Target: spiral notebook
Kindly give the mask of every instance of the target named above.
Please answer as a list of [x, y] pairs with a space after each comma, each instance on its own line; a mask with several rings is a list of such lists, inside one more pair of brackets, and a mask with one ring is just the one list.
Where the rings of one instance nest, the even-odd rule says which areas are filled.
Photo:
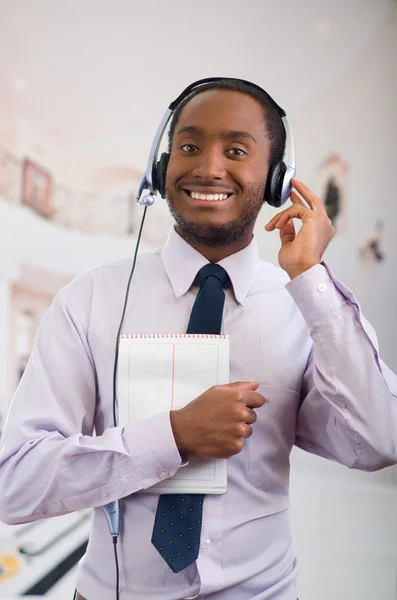
[[[142, 420], [161, 412], [182, 408], [212, 386], [229, 383], [229, 339], [226, 335], [203, 334], [122, 334], [120, 338], [117, 381], [117, 390], [119, 425], [125, 425], [134, 421]], [[194, 456], [189, 456], [188, 464], [178, 469], [174, 476], [158, 483], [141, 493], [187, 493], [224, 494], [227, 490], [227, 459], [204, 459]]]

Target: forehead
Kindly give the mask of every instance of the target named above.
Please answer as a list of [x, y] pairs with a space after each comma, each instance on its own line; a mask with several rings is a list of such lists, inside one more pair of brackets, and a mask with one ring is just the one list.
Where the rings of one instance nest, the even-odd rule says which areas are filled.
[[176, 126], [176, 132], [182, 127], [191, 125], [202, 128], [205, 132], [214, 133], [218, 130], [232, 130], [247, 131], [255, 136], [262, 137], [265, 130], [264, 119], [264, 107], [255, 99], [248, 95], [241, 92], [226, 90], [207, 90], [194, 97], [183, 107]]

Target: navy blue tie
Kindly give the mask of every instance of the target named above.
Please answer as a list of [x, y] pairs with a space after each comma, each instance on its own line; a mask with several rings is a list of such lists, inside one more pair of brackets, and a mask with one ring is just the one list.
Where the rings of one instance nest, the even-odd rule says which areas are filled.
[[[173, 571], [177, 573], [184, 569], [197, 559], [199, 551], [204, 494], [166, 494], [159, 497], [152, 538], [152, 543]], [[199, 291], [192, 309], [188, 326], [187, 333], [207, 333], [220, 334], [222, 318], [225, 296], [223, 289], [229, 279], [227, 273], [220, 265], [208, 264], [198, 272]]]

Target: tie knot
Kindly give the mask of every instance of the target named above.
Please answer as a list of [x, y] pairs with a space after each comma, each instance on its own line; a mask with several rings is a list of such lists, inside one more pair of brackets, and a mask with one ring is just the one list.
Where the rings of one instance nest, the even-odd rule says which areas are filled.
[[226, 271], [221, 265], [215, 264], [210, 263], [201, 268], [198, 273], [199, 284], [201, 288], [208, 277], [216, 277], [221, 283], [224, 288], [229, 280], [229, 277]]

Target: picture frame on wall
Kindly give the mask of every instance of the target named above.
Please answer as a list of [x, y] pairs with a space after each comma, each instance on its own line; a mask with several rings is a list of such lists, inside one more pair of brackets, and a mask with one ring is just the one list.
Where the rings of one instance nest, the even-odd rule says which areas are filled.
[[49, 218], [53, 215], [52, 199], [52, 179], [50, 173], [36, 163], [26, 157], [23, 164], [22, 181], [22, 203], [27, 205], [40, 215]]

